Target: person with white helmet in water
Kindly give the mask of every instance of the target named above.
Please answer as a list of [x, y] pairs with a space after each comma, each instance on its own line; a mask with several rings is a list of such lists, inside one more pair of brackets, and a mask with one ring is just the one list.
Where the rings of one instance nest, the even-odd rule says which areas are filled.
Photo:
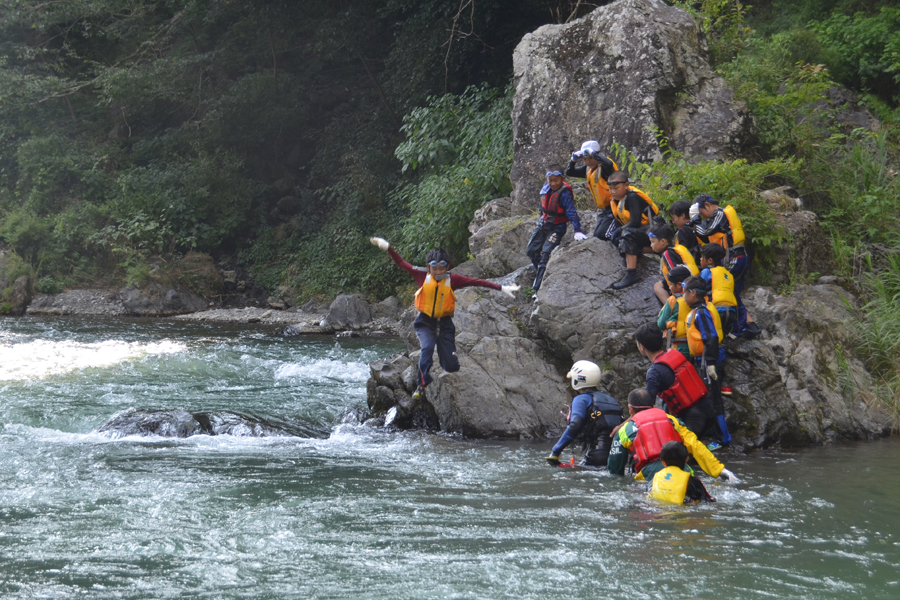
[[[617, 225], [610, 206], [611, 196], [607, 180], [612, 173], [618, 170], [616, 163], [608, 157], [601, 153], [599, 143], [594, 140], [588, 140], [583, 143], [580, 150], [573, 152], [565, 173], [567, 177], [585, 178], [594, 201], [599, 210], [596, 226], [593, 235], [600, 239], [612, 241]], [[578, 160], [584, 161], [582, 166], [575, 167]]]
[[612, 441], [611, 434], [615, 427], [623, 423], [623, 412], [617, 401], [611, 396], [601, 391], [601, 367], [590, 361], [582, 360], [575, 363], [567, 375], [570, 384], [579, 394], [573, 400], [568, 417], [568, 426], [545, 460], [552, 466], [559, 466], [559, 454], [573, 441], [579, 438], [582, 442], [583, 458], [580, 466], [602, 467], [606, 465]]

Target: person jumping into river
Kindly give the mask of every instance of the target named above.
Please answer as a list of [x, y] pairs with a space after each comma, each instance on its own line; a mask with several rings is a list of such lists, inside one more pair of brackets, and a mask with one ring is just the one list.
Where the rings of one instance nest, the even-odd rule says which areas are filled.
[[583, 458], [579, 466], [601, 467], [606, 465], [612, 441], [611, 434], [615, 427], [624, 422], [621, 407], [613, 397], [600, 390], [602, 373], [600, 367], [592, 362], [583, 360], [575, 362], [567, 375], [572, 388], [580, 393], [574, 398], [567, 418], [568, 426], [545, 460], [551, 466], [560, 466], [559, 455], [572, 441], [580, 438], [583, 442]]
[[392, 260], [414, 278], [419, 288], [415, 295], [414, 307], [420, 311], [413, 325], [421, 347], [417, 378], [418, 386], [413, 395], [414, 399], [424, 398], [424, 390], [432, 380], [430, 370], [433, 364], [433, 354], [436, 345], [440, 364], [444, 371], [450, 373], [459, 371], [460, 367], [455, 347], [455, 328], [452, 318], [455, 307], [455, 290], [467, 287], [484, 287], [500, 291], [512, 298], [521, 287], [517, 285], [504, 285], [448, 272], [450, 260], [450, 254], [442, 248], [435, 248], [429, 251], [426, 258], [427, 267], [416, 267], [404, 260], [384, 238], [372, 237], [371, 243], [381, 249], [387, 251]]

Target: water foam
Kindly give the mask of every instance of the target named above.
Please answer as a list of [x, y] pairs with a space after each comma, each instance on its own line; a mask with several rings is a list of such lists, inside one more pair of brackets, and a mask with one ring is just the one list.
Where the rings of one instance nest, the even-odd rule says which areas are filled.
[[126, 361], [143, 358], [148, 356], [179, 353], [187, 349], [187, 344], [166, 340], [155, 342], [128, 342], [120, 340], [109, 340], [92, 343], [83, 343], [72, 341], [33, 340], [28, 342], [9, 345], [0, 345], [0, 381], [17, 381], [38, 379], [88, 368], [100, 368], [109, 367]]

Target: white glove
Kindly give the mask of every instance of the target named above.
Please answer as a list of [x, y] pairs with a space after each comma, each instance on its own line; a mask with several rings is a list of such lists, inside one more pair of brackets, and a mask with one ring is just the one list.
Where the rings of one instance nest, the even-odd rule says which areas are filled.
[[520, 289], [520, 285], [503, 285], [500, 291], [505, 294], [511, 298], [515, 297], [514, 293]]
[[577, 241], [583, 240], [587, 239], [587, 237], [584, 233], [580, 232], [576, 232], [574, 235], [574, 239]]
[[573, 162], [583, 157], [583, 151], [579, 150], [572, 153], [571, 158]]
[[716, 379], [717, 381], [717, 375], [715, 370], [715, 366], [711, 365], [708, 365], [706, 369], [707, 374], [710, 379], [715, 381]]
[[699, 217], [700, 215], [699, 210], [699, 205], [693, 203], [690, 207], [689, 212], [691, 220], [695, 220], [694, 219]]
[[380, 249], [386, 251], [390, 248], [390, 244], [385, 239], [378, 237], [373, 237], [369, 239], [371, 243], [376, 246]]
[[742, 483], [732, 472], [727, 469], [723, 469], [718, 477], [724, 478], [727, 482], [735, 484]]

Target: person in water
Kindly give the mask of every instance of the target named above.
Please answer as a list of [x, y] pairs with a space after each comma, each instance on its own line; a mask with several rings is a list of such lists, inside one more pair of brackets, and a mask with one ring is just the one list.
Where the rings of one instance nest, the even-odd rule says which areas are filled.
[[575, 232], [575, 241], [587, 239], [586, 235], [581, 232], [580, 222], [575, 205], [572, 189], [565, 181], [560, 165], [552, 165], [546, 174], [546, 181], [541, 191], [541, 213], [534, 231], [526, 248], [526, 253], [531, 260], [536, 272], [533, 288], [536, 293], [540, 289], [550, 255], [555, 248], [559, 246], [566, 231], [568, 223], [572, 222]]
[[602, 373], [600, 367], [592, 362], [584, 360], [575, 362], [566, 376], [573, 389], [580, 392], [573, 400], [568, 417], [568, 426], [545, 460], [552, 466], [559, 466], [559, 454], [573, 441], [578, 440], [582, 441], [583, 458], [580, 466], [602, 467], [606, 465], [612, 441], [610, 434], [623, 420], [621, 407], [613, 397], [600, 390]]
[[637, 271], [638, 256], [649, 250], [650, 242], [647, 234], [650, 228], [650, 221], [658, 212], [658, 207], [646, 193], [629, 185], [627, 173], [616, 171], [609, 176], [608, 183], [611, 195], [611, 208], [617, 222], [621, 226], [620, 243], [625, 256], [626, 270], [624, 277], [612, 285], [613, 289], [619, 290], [639, 282], [641, 278]]
[[633, 454], [633, 470], [637, 479], [650, 481], [664, 466], [660, 459], [661, 448], [666, 442], [673, 441], [683, 442], [691, 455], [705, 472], [713, 477], [721, 477], [730, 482], [739, 483], [738, 478], [721, 463], [715, 457], [680, 420], [655, 407], [655, 398], [645, 387], [631, 391], [628, 397], [629, 418], [619, 429], [614, 438], [607, 465], [610, 473], [616, 475], [624, 475], [629, 456]]
[[[583, 143], [580, 150], [574, 152], [564, 174], [568, 177], [585, 178], [587, 186], [598, 209], [597, 223], [593, 235], [602, 240], [612, 241], [617, 228], [615, 219], [610, 206], [611, 196], [607, 180], [612, 173], [618, 170], [616, 163], [600, 152], [600, 144], [596, 141], [590, 140]], [[583, 160], [583, 166], [575, 166], [578, 160]]]
[[705, 434], [714, 426], [715, 418], [713, 409], [707, 398], [707, 387], [702, 381], [693, 364], [678, 350], [674, 348], [665, 351], [663, 340], [657, 327], [646, 323], [636, 330], [634, 337], [639, 352], [652, 362], [646, 373], [646, 388], [651, 395], [662, 399], [666, 412], [676, 417], [699, 438]]
[[660, 453], [660, 461], [666, 467], [654, 475], [649, 493], [650, 497], [661, 502], [676, 504], [690, 504], [703, 501], [716, 502], [715, 498], [710, 495], [699, 478], [693, 475], [693, 471], [690, 467], [686, 467], [686, 462], [689, 455], [686, 447], [682, 442], [674, 441], [668, 441], [662, 447]]
[[413, 325], [421, 347], [417, 378], [418, 386], [413, 395], [417, 399], [424, 397], [424, 390], [432, 380], [430, 372], [433, 362], [433, 350], [437, 347], [440, 366], [446, 372], [457, 372], [460, 368], [455, 345], [455, 328], [452, 318], [455, 307], [455, 290], [471, 286], [484, 287], [500, 291], [512, 298], [520, 285], [504, 285], [448, 272], [451, 255], [445, 250], [439, 247], [430, 250], [426, 258], [427, 267], [416, 267], [405, 261], [384, 238], [372, 237], [370, 243], [387, 252], [393, 261], [412, 276], [419, 288], [415, 295], [414, 307], [420, 312]]

